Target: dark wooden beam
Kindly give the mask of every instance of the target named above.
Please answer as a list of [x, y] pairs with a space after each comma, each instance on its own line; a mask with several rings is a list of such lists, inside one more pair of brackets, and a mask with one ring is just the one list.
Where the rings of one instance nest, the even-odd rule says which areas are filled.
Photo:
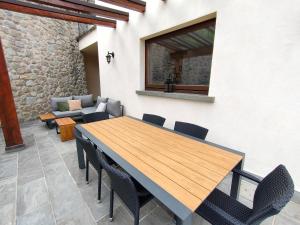
[[109, 27], [114, 28], [116, 28], [116, 21], [114, 20], [107, 19], [94, 16], [86, 14], [70, 12], [64, 11], [66, 10], [61, 10], [50, 7], [40, 6], [40, 5], [23, 2], [16, 0], [0, 0], [0, 9], [4, 9], [17, 12], [51, 18], [58, 19], [75, 22], [88, 24], [92, 24]]
[[[193, 35], [197, 38], [207, 42], [208, 44], [209, 42], [209, 46], [210, 45], [214, 43], [208, 40], [204, 37], [200, 36], [199, 34], [193, 33]], [[208, 28], [208, 30], [209, 30], [209, 29]]]
[[201, 36], [200, 39], [197, 35], [196, 37], [192, 34], [194, 33], [187, 33], [186, 35], [192, 39], [198, 42], [199, 42], [204, 45], [208, 46], [212, 44], [213, 43], [208, 42], [207, 40], [201, 39]]
[[150, 43], [151, 42], [155, 42], [159, 40], [162, 40], [171, 38], [175, 36], [184, 35], [188, 33], [193, 32], [197, 30], [207, 28], [207, 29], [211, 26], [215, 26], [216, 20], [217, 19], [211, 19], [206, 21], [205, 21], [188, 27], [173, 31], [172, 32], [161, 35], [147, 40], [146, 41]]
[[127, 12], [122, 11], [108, 8], [108, 7], [99, 6], [95, 4], [85, 2], [78, 0], [63, 0], [65, 1], [59, 0], [27, 0], [29, 1], [39, 3], [45, 5], [47, 5], [65, 9], [70, 10], [78, 11], [80, 12], [94, 14], [96, 15], [119, 20], [128, 21], [129, 19], [129, 13]]
[[157, 40], [157, 44], [158, 44], [173, 51], [178, 51], [179, 50], [177, 46], [176, 47], [173, 43], [171, 44], [170, 42], [158, 41]]
[[100, 1], [111, 4], [125, 8], [132, 10], [137, 11], [142, 13], [145, 12], [146, 4], [146, 2], [138, 0], [100, 0]]
[[171, 41], [176, 44], [180, 46], [182, 46], [186, 48], [187, 49], [192, 49], [196, 47], [192, 45], [187, 42], [184, 41], [179, 39], [180, 38], [173, 37], [168, 41]]
[[211, 55], [213, 52], [213, 47], [203, 47], [199, 48], [190, 50], [182, 51], [175, 52], [170, 54], [171, 58], [178, 59], [194, 57], [206, 55]]
[[6, 150], [10, 150], [18, 148], [24, 147], [23, 139], [22, 138], [18, 119], [12, 91], [8, 72], [7, 68], [3, 49], [2, 44], [0, 38], [0, 118], [3, 132], [6, 145]]

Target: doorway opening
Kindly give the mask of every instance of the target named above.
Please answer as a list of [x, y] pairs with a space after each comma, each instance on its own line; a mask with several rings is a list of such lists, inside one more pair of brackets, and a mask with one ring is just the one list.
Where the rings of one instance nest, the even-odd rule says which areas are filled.
[[98, 60], [98, 46], [97, 42], [96, 42], [82, 50], [83, 56], [84, 56], [84, 60], [86, 75], [87, 89], [89, 94], [93, 94], [94, 100], [96, 100], [97, 96], [101, 96], [100, 81], [99, 58]]

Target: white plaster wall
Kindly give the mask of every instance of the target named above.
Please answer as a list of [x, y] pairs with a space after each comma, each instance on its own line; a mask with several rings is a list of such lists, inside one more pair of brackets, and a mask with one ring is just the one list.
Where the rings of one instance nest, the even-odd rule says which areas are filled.
[[93, 30], [92, 32], [85, 36], [81, 39], [80, 38], [79, 45], [79, 50], [81, 51], [90, 46], [91, 46], [91, 45], [96, 43], [98, 39], [98, 34], [97, 30]]
[[[118, 22], [117, 29], [98, 27], [99, 58], [101, 78], [101, 95], [121, 100], [128, 115], [141, 117], [144, 112], [158, 114], [167, 118], [166, 127], [173, 128], [174, 121], [179, 120], [195, 123], [209, 128], [208, 140], [246, 153], [245, 169], [263, 176], [280, 163], [285, 164], [293, 176], [297, 190], [300, 191], [300, 92], [300, 0], [294, 0], [285, 1], [279, 0], [188, 0], [169, 0], [165, 3], [160, 0], [148, 0], [145, 14], [130, 12], [130, 19], [128, 23]], [[143, 96], [136, 95], [135, 91], [144, 89], [144, 53], [143, 38], [156, 33], [204, 16], [213, 12], [217, 12], [216, 33], [209, 95], [215, 96], [216, 100], [214, 104]], [[107, 64], [105, 57], [108, 51], [114, 51], [116, 56], [111, 64]]]

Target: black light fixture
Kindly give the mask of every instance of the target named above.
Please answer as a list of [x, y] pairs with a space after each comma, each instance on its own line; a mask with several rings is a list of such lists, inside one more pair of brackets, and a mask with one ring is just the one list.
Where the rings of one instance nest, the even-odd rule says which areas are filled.
[[109, 64], [111, 62], [111, 58], [114, 58], [114, 54], [115, 56], [114, 52], [108, 52], [107, 56], [106, 54], [107, 63]]

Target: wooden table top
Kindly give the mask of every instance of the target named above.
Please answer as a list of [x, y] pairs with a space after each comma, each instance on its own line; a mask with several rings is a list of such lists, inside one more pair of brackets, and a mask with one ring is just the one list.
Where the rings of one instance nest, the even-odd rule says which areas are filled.
[[77, 123], [72, 119], [68, 117], [64, 118], [55, 119], [55, 120], [58, 126], [60, 126], [73, 125]]
[[244, 157], [242, 156], [198, 141], [152, 125], [143, 122], [129, 117], [121, 117], [82, 125], [82, 127], [119, 155], [129, 163], [192, 211], [195, 211], [198, 207], [216, 187]]
[[55, 115], [54, 115], [51, 113], [45, 113], [47, 114], [43, 114], [39, 116], [40, 120], [43, 121], [52, 120], [56, 118]]

